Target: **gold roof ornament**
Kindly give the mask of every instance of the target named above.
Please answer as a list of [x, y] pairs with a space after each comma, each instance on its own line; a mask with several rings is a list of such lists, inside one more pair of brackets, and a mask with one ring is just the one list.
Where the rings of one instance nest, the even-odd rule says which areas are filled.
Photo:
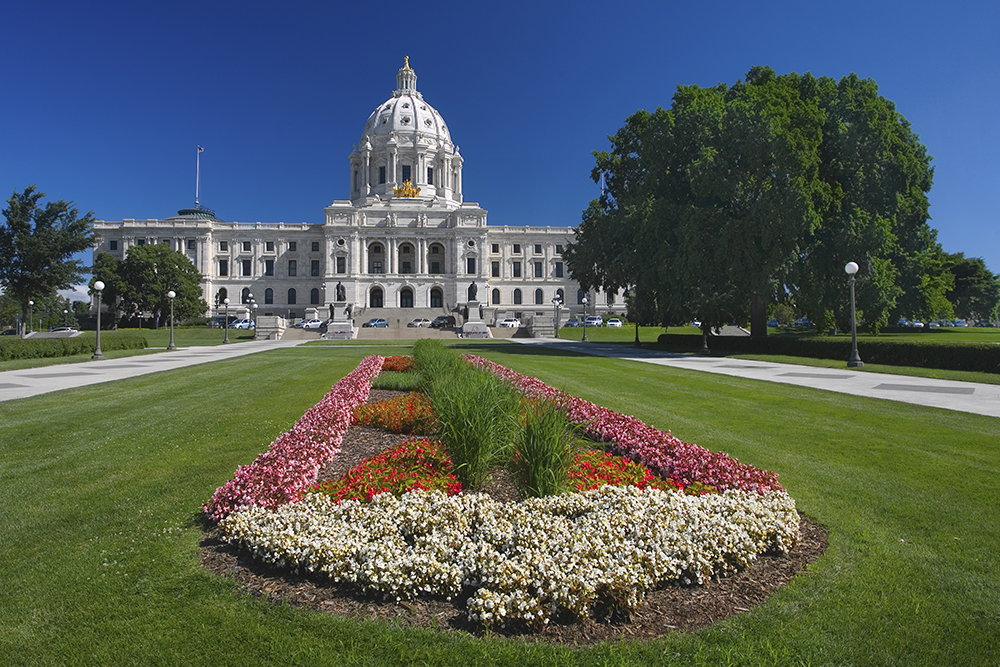
[[395, 197], [402, 197], [413, 198], [419, 196], [421, 188], [415, 188], [410, 180], [406, 180], [402, 187], [394, 187], [393, 189]]
[[404, 68], [402, 69], [410, 69], [409, 63], [408, 60], [408, 56], [404, 56]]

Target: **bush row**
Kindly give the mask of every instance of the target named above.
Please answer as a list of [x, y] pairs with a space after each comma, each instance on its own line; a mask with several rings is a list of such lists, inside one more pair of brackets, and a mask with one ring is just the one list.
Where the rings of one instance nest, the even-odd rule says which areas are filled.
[[[979, 372], [1000, 373], [1000, 345], [985, 343], [956, 344], [952, 343], [879, 340], [867, 339], [858, 343], [859, 355], [865, 363]], [[804, 338], [776, 336], [759, 337], [713, 336], [709, 338], [710, 350], [722, 352], [756, 354], [767, 354], [845, 360], [850, 359], [851, 341], [844, 339]], [[663, 346], [696, 349], [701, 349], [701, 334], [664, 334], [658, 336], [658, 343]]]
[[[95, 339], [90, 336], [78, 336], [70, 338], [22, 339], [15, 337], [0, 339], [0, 361], [56, 357], [94, 353]], [[102, 352], [118, 350], [143, 349], [149, 346], [145, 337], [131, 334], [104, 333], [101, 338]]]

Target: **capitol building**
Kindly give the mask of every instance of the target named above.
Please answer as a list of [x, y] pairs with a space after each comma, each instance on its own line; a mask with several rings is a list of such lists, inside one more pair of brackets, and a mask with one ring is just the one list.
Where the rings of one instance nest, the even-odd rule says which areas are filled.
[[324, 209], [324, 223], [228, 222], [218, 219], [214, 212], [197, 205], [166, 219], [95, 221], [95, 255], [105, 251], [122, 260], [131, 246], [163, 243], [185, 254], [201, 273], [203, 294], [214, 315], [222, 311], [214, 305], [229, 297], [231, 315], [252, 298], [258, 305], [257, 314], [293, 321], [314, 313], [325, 319], [328, 304], [341, 300], [351, 304], [355, 320], [384, 316], [393, 326], [420, 317], [454, 313], [471, 299], [482, 302], [485, 322], [515, 316], [529, 323], [533, 317], [552, 319], [554, 300], [558, 299], [566, 316], [610, 311], [623, 308], [621, 295], [585, 294], [569, 274], [562, 253], [575, 236], [572, 227], [487, 225], [487, 211], [463, 196], [463, 159], [441, 114], [416, 89], [417, 76], [407, 61], [396, 75], [396, 90], [367, 117], [358, 143], [349, 156], [349, 199], [335, 200]]

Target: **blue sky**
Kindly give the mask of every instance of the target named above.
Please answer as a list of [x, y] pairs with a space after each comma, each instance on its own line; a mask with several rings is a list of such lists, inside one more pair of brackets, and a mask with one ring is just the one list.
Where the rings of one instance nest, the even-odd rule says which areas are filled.
[[666, 2], [309, 2], [35, 2], [6, 3], [0, 47], [0, 133], [0, 194], [4, 200], [29, 184], [107, 220], [162, 218], [194, 203], [196, 145], [202, 145], [200, 200], [226, 221], [323, 222], [323, 206], [348, 195], [348, 157], [370, 112], [392, 94], [396, 73], [407, 54], [426, 100], [442, 113], [465, 159], [463, 193], [489, 211], [489, 224], [573, 226], [599, 189], [590, 179], [594, 150], [608, 148], [608, 139], [636, 109], [669, 106], [677, 84], [733, 83], [755, 65], [838, 78], [852, 72], [874, 81], [912, 125], [934, 159], [931, 220], [946, 251], [983, 257], [992, 271], [1000, 273], [1000, 227], [993, 196], [1000, 191], [1000, 4], [983, 2]]

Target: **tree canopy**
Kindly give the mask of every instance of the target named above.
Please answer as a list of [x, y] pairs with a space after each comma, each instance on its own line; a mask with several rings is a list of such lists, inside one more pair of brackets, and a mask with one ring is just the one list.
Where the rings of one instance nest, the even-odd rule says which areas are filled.
[[92, 234], [93, 212], [81, 217], [72, 203], [63, 200], [47, 202], [44, 207], [38, 202], [46, 196], [31, 185], [19, 193], [15, 190], [3, 212], [4, 221], [0, 225], [0, 287], [21, 306], [22, 322], [28, 318], [28, 301], [49, 298], [60, 289], [68, 289], [81, 280], [85, 267], [84, 263], [72, 256], [92, 247]]
[[92, 293], [95, 280], [102, 280], [105, 284], [103, 300], [116, 319], [121, 316], [135, 316], [149, 311], [157, 322], [171, 311], [168, 291], [174, 291], [174, 317], [178, 319], [203, 315], [208, 306], [202, 298], [201, 280], [202, 276], [187, 257], [162, 243], [130, 247], [125, 259], [120, 262], [105, 252], [97, 256], [90, 287]]
[[763, 305], [792, 298], [815, 322], [849, 321], [844, 298], [843, 266], [850, 260], [859, 262], [858, 307], [872, 324], [884, 324], [898, 295], [899, 265], [933, 251], [934, 235], [927, 222], [932, 169], [924, 147], [891, 102], [878, 95], [876, 84], [852, 74], [838, 81], [793, 73], [779, 76], [767, 67], [754, 67], [741, 82], [713, 87], [678, 86], [670, 110], [636, 111], [611, 139], [611, 151], [595, 151], [594, 181], [606, 183], [601, 198], [591, 202], [565, 255], [571, 273], [585, 287], [630, 288], [654, 301], [663, 325], [698, 317], [705, 327], [746, 320], [754, 310], [753, 326], [764, 328]]

